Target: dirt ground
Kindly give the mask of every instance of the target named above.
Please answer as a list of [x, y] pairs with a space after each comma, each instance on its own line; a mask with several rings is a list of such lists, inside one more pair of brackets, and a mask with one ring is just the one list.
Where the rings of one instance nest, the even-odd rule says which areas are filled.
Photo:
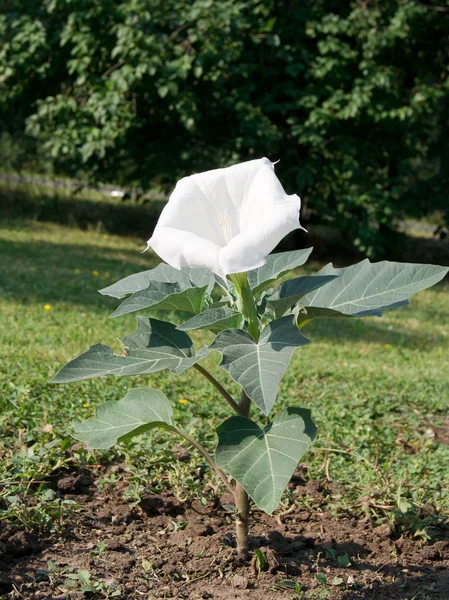
[[[255, 511], [251, 540], [252, 548], [259, 548], [265, 557], [265, 565], [254, 561], [242, 565], [235, 560], [234, 515], [221, 507], [231, 502], [232, 496], [208, 499], [207, 507], [199, 501], [183, 503], [169, 493], [145, 496], [138, 506], [127, 505], [122, 498], [126, 481], [123, 470], [123, 480], [106, 490], [97, 488], [94, 477], [89, 471], [61, 474], [56, 482], [59, 496], [76, 501], [79, 507], [60, 533], [43, 537], [6, 525], [0, 532], [0, 595], [1, 599], [66, 600], [73, 598], [180, 599], [254, 600], [313, 599], [330, 598], [334, 600], [449, 600], [449, 532], [441, 530], [433, 540], [427, 543], [415, 538], [394, 536], [387, 523], [374, 527], [369, 518], [359, 520], [350, 516], [336, 520], [329, 512], [305, 509], [275, 517]], [[319, 501], [323, 485], [316, 481], [306, 481], [299, 470], [290, 484], [298, 496], [312, 496]]]

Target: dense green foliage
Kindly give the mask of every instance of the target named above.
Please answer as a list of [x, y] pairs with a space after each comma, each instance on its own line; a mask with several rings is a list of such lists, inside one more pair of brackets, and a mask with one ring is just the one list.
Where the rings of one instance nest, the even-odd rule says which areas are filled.
[[448, 134], [449, 108], [448, 50], [449, 46], [449, 1], [375, 0], [369, 2], [261, 0], [122, 0], [0, 0], [0, 131], [0, 148], [14, 149], [16, 165], [37, 150], [40, 162], [64, 173], [146, 188], [157, 183], [171, 188], [179, 176], [262, 155], [281, 160], [277, 170], [288, 191], [299, 191], [308, 209], [337, 220], [337, 224], [363, 251], [376, 251], [386, 230], [405, 214], [417, 216], [446, 207], [449, 172]]

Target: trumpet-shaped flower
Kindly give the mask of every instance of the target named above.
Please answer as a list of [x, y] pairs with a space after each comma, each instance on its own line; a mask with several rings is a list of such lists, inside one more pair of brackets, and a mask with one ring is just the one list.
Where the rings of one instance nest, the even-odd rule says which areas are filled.
[[300, 198], [296, 195], [287, 195], [274, 172], [274, 165], [266, 157], [220, 169], [213, 170], [186, 177], [179, 181], [162, 212], [148, 245], [166, 262], [177, 269], [184, 267], [205, 267], [222, 276], [229, 274], [248, 271], [265, 264], [267, 256], [287, 234], [301, 226], [299, 222]]

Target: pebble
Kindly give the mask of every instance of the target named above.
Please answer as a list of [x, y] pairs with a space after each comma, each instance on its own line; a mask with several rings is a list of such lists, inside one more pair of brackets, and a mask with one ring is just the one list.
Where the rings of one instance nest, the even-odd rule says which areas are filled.
[[239, 575], [235, 575], [232, 580], [232, 584], [234, 588], [241, 589], [246, 589], [248, 586], [248, 582], [247, 578]]

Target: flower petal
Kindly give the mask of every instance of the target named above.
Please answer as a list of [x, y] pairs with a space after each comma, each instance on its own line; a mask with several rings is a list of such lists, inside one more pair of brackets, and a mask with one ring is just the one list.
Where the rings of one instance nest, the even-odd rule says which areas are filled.
[[296, 195], [289, 196], [285, 195], [281, 200], [273, 202], [268, 206], [260, 208], [260, 213], [248, 227], [240, 234], [232, 239], [228, 245], [219, 251], [219, 262], [222, 273], [228, 274], [247, 271], [262, 266], [266, 261], [267, 257], [287, 234], [296, 229], [302, 228], [299, 222], [300, 198]]
[[152, 247], [157, 254], [170, 265], [176, 269], [180, 269], [187, 266], [191, 267], [206, 268], [216, 273], [221, 273], [218, 257], [220, 247], [207, 239], [204, 239], [191, 232], [169, 227], [163, 227], [158, 224], [151, 239], [148, 242], [148, 247]]
[[181, 179], [178, 183], [160, 217], [148, 246], [153, 248], [162, 259], [175, 268], [189, 267], [206, 267], [220, 275], [250, 270], [262, 266], [266, 261], [266, 257], [286, 234], [299, 227], [300, 198], [296, 195], [288, 196], [274, 173], [274, 166], [266, 157], [220, 169], [216, 169]]
[[267, 167], [272, 170], [271, 163], [266, 157], [231, 166], [227, 168], [215, 169], [183, 178], [177, 184], [161, 214], [157, 226], [169, 227], [191, 232], [220, 246], [225, 246], [227, 242], [220, 221], [220, 215], [227, 215], [232, 222], [233, 234], [239, 234], [240, 213], [248, 192], [262, 167]]
[[[291, 202], [293, 198], [287, 195], [275, 173], [274, 164], [265, 158], [259, 161], [259, 167], [246, 189], [242, 204], [239, 227], [239, 232], [242, 233], [251, 228], [256, 227], [265, 220], [265, 216], [264, 212], [274, 203]], [[298, 202], [296, 218], [294, 219], [299, 220], [299, 198], [295, 196], [296, 202]]]
[[219, 205], [215, 204], [216, 198], [210, 194], [206, 193], [198, 183], [198, 177], [194, 175], [182, 179], [178, 182], [160, 216], [153, 237], [159, 227], [165, 227], [192, 233], [219, 246], [224, 246], [226, 242], [223, 236], [223, 232], [219, 220]]

